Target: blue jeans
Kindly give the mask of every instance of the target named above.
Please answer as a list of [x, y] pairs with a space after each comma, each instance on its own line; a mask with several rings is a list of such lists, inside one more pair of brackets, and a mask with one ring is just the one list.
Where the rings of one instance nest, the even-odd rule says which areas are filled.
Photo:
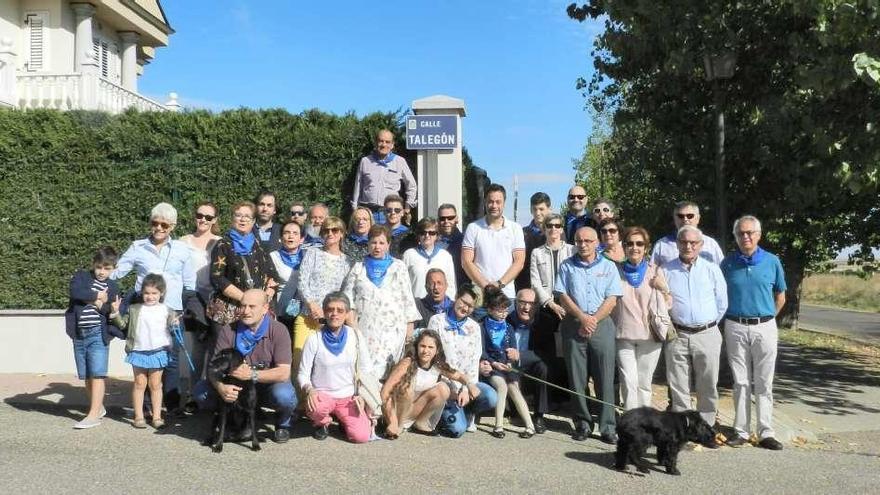
[[[297, 398], [290, 380], [277, 383], [260, 383], [256, 384], [258, 406], [265, 406], [275, 410], [275, 427], [289, 429], [292, 423], [292, 416], [297, 404]], [[200, 380], [193, 389], [193, 397], [200, 409], [211, 411], [215, 410], [220, 399], [216, 390], [208, 380]]]
[[478, 382], [476, 385], [480, 391], [480, 395], [463, 408], [459, 407], [455, 400], [448, 401], [442, 413], [439, 426], [440, 430], [450, 437], [457, 438], [462, 436], [466, 430], [468, 425], [468, 415], [475, 415], [490, 409], [494, 409], [497, 401], [497, 393], [488, 383]]
[[83, 380], [90, 378], [105, 378], [107, 375], [109, 355], [109, 346], [105, 345], [103, 341], [102, 330], [100, 326], [96, 326], [80, 329], [78, 329], [78, 335], [73, 340], [74, 355], [78, 377]]

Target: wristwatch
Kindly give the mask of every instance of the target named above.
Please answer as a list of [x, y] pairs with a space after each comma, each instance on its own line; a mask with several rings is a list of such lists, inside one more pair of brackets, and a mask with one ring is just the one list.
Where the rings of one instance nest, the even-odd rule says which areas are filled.
[[500, 279], [497, 280], [498, 287], [502, 289], [505, 288], [506, 284]]

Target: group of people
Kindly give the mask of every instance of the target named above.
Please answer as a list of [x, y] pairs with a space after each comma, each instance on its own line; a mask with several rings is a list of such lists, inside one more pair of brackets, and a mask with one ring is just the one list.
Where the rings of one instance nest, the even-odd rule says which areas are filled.
[[[209, 410], [238, 398], [239, 387], [203, 379], [212, 353], [235, 347], [244, 357], [244, 364], [230, 373], [236, 379], [254, 381], [260, 403], [275, 410], [275, 441], [285, 443], [299, 411], [313, 422], [315, 439], [326, 439], [333, 417], [351, 442], [365, 443], [376, 435], [378, 421], [386, 438], [395, 439], [404, 432], [458, 436], [475, 429], [476, 415], [494, 412], [493, 437], [505, 437], [504, 416], [508, 397], [522, 421], [521, 438], [546, 431], [550, 381], [572, 388], [573, 438], [583, 441], [592, 434], [597, 417], [599, 440], [615, 444], [615, 406], [627, 409], [652, 405], [652, 379], [662, 351], [665, 355], [672, 410], [691, 409], [691, 381], [695, 382], [696, 408], [711, 425], [717, 413], [717, 378], [723, 337], [734, 378], [736, 446], [747, 442], [750, 432], [750, 393], [756, 395], [759, 445], [780, 450], [772, 428], [772, 391], [777, 335], [775, 316], [785, 303], [785, 283], [779, 258], [759, 247], [761, 224], [754, 216], [741, 216], [733, 226], [738, 249], [726, 256], [716, 242], [699, 230], [699, 207], [686, 201], [672, 208], [676, 230], [653, 243], [645, 228], [623, 225], [611, 200], [596, 200], [590, 212], [584, 188], [571, 187], [565, 216], [552, 212], [549, 195], [537, 192], [531, 199], [532, 220], [525, 228], [504, 217], [506, 193], [502, 185], [490, 184], [484, 192], [485, 215], [460, 231], [456, 206], [441, 204], [436, 216], [405, 223], [415, 202], [415, 182], [404, 159], [393, 153], [393, 135], [385, 129], [377, 134], [376, 151], [359, 163], [351, 214], [347, 225], [323, 204], [294, 202], [282, 216], [272, 191], [232, 205], [229, 230], [219, 232], [220, 211], [213, 202], [201, 202], [194, 208], [195, 231], [176, 240], [171, 237], [179, 216], [172, 205], [160, 202], [150, 213], [150, 236], [134, 242], [120, 257], [109, 246], [96, 250], [91, 269], [77, 272], [71, 281], [68, 322], [78, 373], [85, 381], [91, 408], [75, 428], [90, 428], [101, 424], [108, 343], [115, 336], [126, 340], [127, 361], [133, 366], [134, 427], [145, 428], [144, 395], [148, 386], [153, 427], [163, 427], [162, 407]], [[116, 281], [134, 271], [137, 275], [133, 292], [121, 296]], [[584, 398], [591, 380], [596, 402]]]

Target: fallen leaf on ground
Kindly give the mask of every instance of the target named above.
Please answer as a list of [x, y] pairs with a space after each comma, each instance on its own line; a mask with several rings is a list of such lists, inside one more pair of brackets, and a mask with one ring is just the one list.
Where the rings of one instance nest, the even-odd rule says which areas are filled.
[[801, 418], [800, 421], [809, 424], [813, 424], [814, 422], [810, 420], [803, 418]]

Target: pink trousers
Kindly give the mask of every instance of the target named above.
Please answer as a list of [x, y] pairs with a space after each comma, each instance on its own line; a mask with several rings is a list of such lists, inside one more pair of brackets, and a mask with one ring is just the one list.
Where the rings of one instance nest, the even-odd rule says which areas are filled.
[[336, 417], [342, 426], [349, 441], [356, 443], [367, 443], [372, 435], [372, 425], [368, 415], [359, 411], [354, 397], [340, 398], [334, 398], [322, 392], [317, 392], [317, 405], [315, 410], [306, 413], [316, 427], [328, 425], [331, 421], [331, 414]]

